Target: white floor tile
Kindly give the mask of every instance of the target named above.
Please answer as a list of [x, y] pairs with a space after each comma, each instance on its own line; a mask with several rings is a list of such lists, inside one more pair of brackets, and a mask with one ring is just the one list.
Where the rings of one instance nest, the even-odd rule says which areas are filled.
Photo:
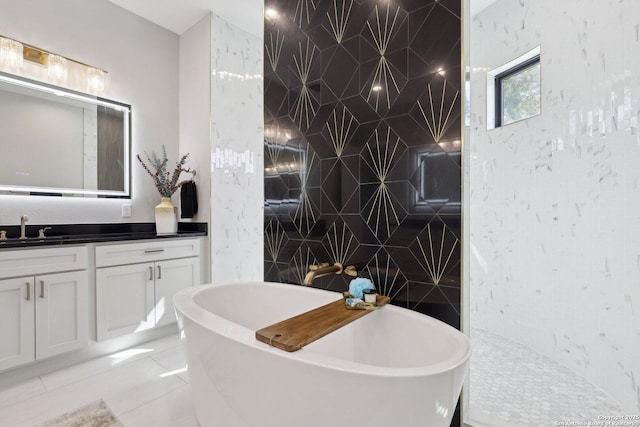
[[19, 384], [8, 389], [0, 390], [0, 408], [6, 407], [45, 393], [47, 390], [39, 377]]
[[28, 426], [42, 422], [78, 408], [101, 398], [105, 400], [114, 412], [125, 412], [158, 397], [174, 388], [184, 385], [184, 381], [174, 377], [159, 377], [167, 371], [151, 358], [144, 358], [121, 366], [115, 367], [106, 372], [60, 387], [34, 398], [26, 399], [5, 408], [0, 413], [0, 426]]
[[170, 348], [178, 347], [182, 345], [180, 335], [177, 331], [176, 333], [167, 336], [156, 340], [141, 344], [135, 347], [143, 347], [152, 348], [154, 352], [158, 352]]
[[153, 354], [151, 357], [171, 373], [175, 374], [183, 380], [188, 383], [188, 376], [186, 371], [187, 365], [186, 357], [182, 345], [177, 347], [169, 348]]
[[168, 372], [164, 371], [156, 374], [151, 378], [141, 381], [137, 381], [121, 392], [116, 391], [103, 394], [103, 399], [111, 409], [116, 416], [148, 403], [176, 389], [187, 385], [184, 381], [177, 376], [173, 375], [162, 375]]
[[119, 416], [118, 417], [125, 427], [146, 427], [150, 426], [159, 427], [199, 427], [192, 403], [190, 385], [185, 385], [165, 395], [133, 410]]
[[[51, 391], [98, 374], [106, 372], [115, 366], [115, 360], [107, 357], [102, 357], [85, 362], [41, 376], [42, 381], [48, 391]], [[144, 355], [137, 357], [126, 361], [130, 362], [141, 359]]]
[[115, 415], [129, 420], [125, 425], [154, 426], [177, 426], [198, 427], [193, 409], [186, 371], [182, 371], [186, 364], [178, 333], [158, 340], [136, 346], [124, 351], [92, 360], [33, 379], [5, 389], [0, 389], [0, 426], [26, 427], [46, 421], [100, 399], [104, 400]]
[[50, 391], [58, 388], [106, 371], [114, 367], [126, 364], [154, 354], [160, 352], [173, 349], [180, 348], [180, 339], [178, 334], [174, 334], [169, 336], [153, 341], [135, 346], [129, 349], [91, 360], [45, 375], [41, 377], [46, 389]]

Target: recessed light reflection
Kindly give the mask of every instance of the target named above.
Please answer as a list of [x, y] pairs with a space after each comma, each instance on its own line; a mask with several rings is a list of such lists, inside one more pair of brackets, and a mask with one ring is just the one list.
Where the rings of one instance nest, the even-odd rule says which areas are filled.
[[114, 359], [113, 364], [114, 365], [124, 361], [133, 357], [139, 354], [142, 354], [154, 351], [153, 349], [145, 348], [137, 348], [125, 350], [108, 356], [113, 359]]
[[375, 85], [372, 87], [372, 91], [377, 92], [381, 91], [382, 90], [382, 86], [380, 85]]
[[441, 402], [436, 401], [435, 406], [436, 404], [436, 413], [444, 418], [445, 418], [448, 416], [449, 410], [447, 407], [440, 403]]
[[277, 10], [273, 8], [269, 8], [265, 9], [265, 14], [266, 18], [270, 20], [274, 20], [276, 19], [280, 16]]
[[161, 378], [163, 378], [175, 375], [186, 372], [187, 370], [187, 366], [184, 366], [186, 367], [182, 368], [167, 372], [160, 375]]

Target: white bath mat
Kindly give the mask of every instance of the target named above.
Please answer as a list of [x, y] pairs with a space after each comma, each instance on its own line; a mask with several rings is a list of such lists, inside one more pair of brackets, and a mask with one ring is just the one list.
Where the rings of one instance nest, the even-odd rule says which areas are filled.
[[71, 412], [66, 413], [60, 416], [39, 425], [36, 427], [124, 427], [111, 412], [103, 400], [99, 400]]

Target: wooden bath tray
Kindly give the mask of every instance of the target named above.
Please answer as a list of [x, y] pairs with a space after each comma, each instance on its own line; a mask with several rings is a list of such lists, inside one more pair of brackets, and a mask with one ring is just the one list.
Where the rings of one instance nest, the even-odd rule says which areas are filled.
[[[272, 346], [288, 352], [293, 352], [326, 335], [371, 312], [371, 310], [356, 310], [346, 308], [343, 298], [328, 304], [279, 322], [256, 331], [256, 339]], [[390, 301], [389, 297], [378, 295], [377, 300], [378, 307], [385, 305]]]

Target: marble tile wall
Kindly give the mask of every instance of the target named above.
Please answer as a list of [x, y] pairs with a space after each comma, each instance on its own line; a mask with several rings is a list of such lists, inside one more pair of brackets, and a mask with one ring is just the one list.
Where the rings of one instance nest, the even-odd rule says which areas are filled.
[[[470, 155], [470, 324], [520, 342], [569, 368], [605, 391], [631, 413], [638, 413], [640, 406], [640, 228], [638, 183], [640, 178], [636, 162], [640, 155], [639, 115], [640, 111], [640, 2], [589, 0], [578, 2], [499, 0], [472, 19], [470, 39], [471, 104]], [[537, 46], [541, 45], [542, 115], [487, 132], [486, 119], [486, 72], [513, 59]]]
[[[419, 0], [330, 0], [324, 1], [271, 0], [265, 1], [265, 276], [267, 280], [301, 284], [310, 264], [325, 262], [358, 263], [363, 276], [370, 277], [380, 292], [389, 295], [395, 304], [432, 315], [459, 328], [460, 322], [460, 4], [458, 0], [429, 1]], [[339, 291], [347, 290], [350, 277], [333, 275], [314, 280], [313, 286]]]
[[263, 82], [262, 39], [230, 24], [213, 14], [211, 26], [212, 66], [211, 85], [211, 247], [212, 268], [211, 275], [213, 283], [247, 280], [263, 280], [263, 173]]

